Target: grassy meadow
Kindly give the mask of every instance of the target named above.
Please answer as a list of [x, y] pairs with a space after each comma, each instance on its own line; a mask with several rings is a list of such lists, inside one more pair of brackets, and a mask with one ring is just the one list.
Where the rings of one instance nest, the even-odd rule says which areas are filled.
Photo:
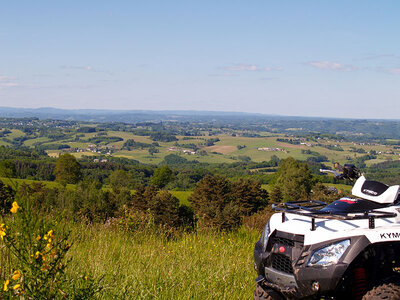
[[[260, 236], [258, 232], [242, 228], [237, 231], [228, 233], [212, 232], [180, 232], [170, 235], [157, 230], [147, 230], [140, 232], [127, 232], [121, 227], [106, 225], [86, 225], [82, 223], [59, 222], [54, 231], [56, 235], [60, 232], [70, 232], [69, 241], [73, 244], [66, 257], [70, 261], [65, 271], [71, 280], [78, 280], [84, 276], [100, 281], [101, 292], [97, 294], [96, 299], [250, 299], [255, 287], [254, 279], [256, 274], [253, 268], [253, 246]], [[0, 259], [2, 266], [0, 274], [2, 282], [15, 269], [13, 260], [9, 258], [4, 248], [0, 246]]]
[[100, 295], [100, 299], [221, 299], [250, 299], [255, 287], [254, 280], [256, 274], [253, 268], [253, 247], [259, 237], [259, 233], [242, 229], [234, 233], [182, 233], [173, 238], [168, 238], [161, 233], [149, 232], [128, 233], [100, 226], [96, 227], [86, 227], [82, 225], [75, 225], [72, 229], [72, 238], [75, 242], [70, 254], [73, 259], [68, 270], [75, 276], [85, 273], [91, 274], [96, 277], [104, 277], [102, 281], [103, 290]]

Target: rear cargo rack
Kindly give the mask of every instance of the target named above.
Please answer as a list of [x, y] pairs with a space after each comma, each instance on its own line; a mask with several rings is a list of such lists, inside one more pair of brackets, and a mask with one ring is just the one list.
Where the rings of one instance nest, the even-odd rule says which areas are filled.
[[357, 220], [364, 219], [368, 220], [369, 229], [375, 229], [375, 219], [380, 218], [393, 218], [398, 215], [395, 213], [376, 210], [370, 210], [362, 212], [347, 214], [342, 214], [334, 213], [327, 211], [321, 211], [320, 209], [328, 205], [326, 202], [309, 200], [307, 201], [301, 201], [281, 203], [276, 205], [275, 204], [271, 205], [274, 210], [282, 212], [282, 223], [285, 222], [286, 218], [285, 214], [287, 213], [299, 215], [309, 217], [311, 218], [311, 231], [316, 230], [315, 218], [322, 219], [349, 220]]

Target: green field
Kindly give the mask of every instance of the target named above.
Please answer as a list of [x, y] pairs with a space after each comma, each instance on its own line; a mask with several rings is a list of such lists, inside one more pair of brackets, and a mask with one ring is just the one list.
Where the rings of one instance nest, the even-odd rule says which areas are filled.
[[[70, 232], [69, 241], [72, 245], [66, 258], [70, 261], [65, 272], [72, 281], [86, 276], [93, 279], [101, 280], [99, 284], [101, 290], [94, 299], [251, 299], [254, 290], [256, 273], [253, 268], [253, 251], [255, 242], [259, 239], [259, 232], [242, 228], [237, 231], [228, 233], [214, 232], [177, 232], [172, 236], [156, 230], [147, 230], [140, 232], [128, 232], [119, 227], [107, 225], [87, 225], [83, 223], [72, 223], [64, 220], [53, 227], [56, 237], [62, 232]], [[0, 279], [3, 283], [9, 272], [15, 271], [14, 261], [7, 258], [9, 254], [4, 249], [0, 247], [0, 261], [2, 261], [2, 269], [0, 273]], [[7, 222], [9, 226], [13, 226], [11, 222]]]
[[0, 140], [0, 146], [10, 146], [10, 143], [7, 142], [1, 139]]
[[46, 137], [39, 137], [41, 138], [29, 139], [24, 142], [24, 144], [25, 146], [32, 147], [35, 145], [33, 144], [40, 143], [45, 143], [51, 141]]
[[185, 205], [189, 206], [190, 204], [188, 200], [189, 197], [192, 193], [192, 191], [170, 191], [171, 194], [177, 198], [178, 198], [181, 205]]
[[8, 136], [9, 139], [12, 139], [20, 137], [25, 136], [25, 133], [20, 130], [16, 129], [13, 129], [9, 131], [11, 131], [11, 132]]
[[[168, 149], [175, 146], [175, 142], [159, 142], [158, 153], [150, 155], [147, 149], [134, 149], [130, 151], [121, 149], [124, 143], [129, 139], [142, 143], [150, 144], [154, 142], [147, 136], [141, 136], [125, 131], [108, 131], [88, 133], [80, 133], [70, 129], [61, 131], [66, 134], [65, 138], [60, 140], [52, 140], [47, 137], [29, 138], [23, 142], [24, 146], [33, 147], [37, 144], [44, 146], [51, 144], [68, 144], [72, 149], [77, 148], [86, 150], [91, 143], [86, 140], [105, 133], [104, 137], [118, 137], [124, 139], [122, 141], [99, 145], [99, 150], [106, 146], [113, 151], [112, 156], [121, 157], [137, 160], [142, 163], [151, 164], [158, 164], [163, 161], [165, 156], [172, 153], [177, 154], [187, 159], [207, 163], [231, 163], [240, 161], [240, 157], [250, 157], [253, 162], [269, 161], [273, 155], [282, 159], [291, 156], [299, 160], [305, 160], [313, 155], [301, 153], [302, 151], [309, 150], [326, 156], [330, 162], [337, 161], [344, 164], [350, 159], [359, 157], [372, 150], [377, 152], [377, 158], [367, 162], [368, 167], [374, 163], [390, 160], [399, 160], [399, 156], [394, 146], [371, 144], [357, 144], [349, 142], [341, 142], [322, 139], [296, 145], [277, 141], [277, 138], [289, 138], [283, 134], [273, 134], [265, 132], [260, 132], [261, 137], [248, 137], [240, 136], [240, 131], [235, 137], [230, 134], [220, 134], [213, 136], [194, 136], [189, 139], [178, 135], [178, 143], [182, 145], [192, 143], [197, 145], [199, 149], [207, 151], [207, 155], [185, 155], [182, 150], [186, 147], [181, 146], [182, 151], [169, 151]], [[0, 139], [0, 145], [8, 146], [12, 145], [4, 139], [11, 141], [16, 138], [26, 136], [22, 130], [12, 129], [10, 134]], [[73, 152], [76, 157], [98, 155], [98, 153], [88, 152]], [[212, 138], [220, 139], [212, 146], [204, 146], [205, 141]], [[344, 151], [337, 151], [325, 148], [334, 145], [340, 146]], [[257, 148], [278, 148], [283, 151], [261, 151]], [[359, 153], [352, 151], [356, 149], [363, 149], [366, 153]], [[59, 153], [63, 151], [47, 150], [51, 153]], [[75, 140], [77, 135], [84, 135], [79, 140]], [[246, 147], [239, 150], [238, 145]], [[318, 142], [323, 146], [317, 146]], [[92, 123], [92, 127], [97, 126]]]
[[[4, 177], [0, 177], [0, 180], [5, 184], [13, 187], [18, 186], [19, 186], [22, 184], [27, 184], [29, 185], [35, 183], [41, 183], [45, 185], [46, 187], [50, 188], [61, 187], [61, 186], [58, 182], [52, 181], [39, 181], [26, 179], [8, 178]], [[68, 188], [74, 189], [75, 187], [76, 186], [72, 184], [68, 184], [67, 187]]]
[[91, 274], [96, 277], [105, 276], [102, 283], [103, 289], [100, 299], [115, 299], [119, 298], [136, 299], [250, 299], [255, 287], [254, 280], [256, 274], [253, 268], [253, 251], [254, 243], [259, 239], [259, 233], [243, 229], [234, 233], [184, 233], [172, 239], [168, 239], [159, 234], [153, 233], [126, 233], [101, 227], [88, 227], [80, 225], [72, 227], [73, 232], [72, 237], [76, 241], [69, 256], [73, 258], [69, 271], [75, 276], [82, 274]]

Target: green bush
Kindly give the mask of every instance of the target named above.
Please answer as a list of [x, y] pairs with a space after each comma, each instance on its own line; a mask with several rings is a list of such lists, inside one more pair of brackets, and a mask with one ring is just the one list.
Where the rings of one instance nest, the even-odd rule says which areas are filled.
[[212, 227], [217, 229], [228, 230], [238, 227], [241, 223], [242, 217], [252, 215], [267, 205], [268, 201], [268, 194], [261, 186], [259, 182], [251, 180], [245, 180], [241, 179], [235, 182], [231, 182], [219, 175], [206, 175], [203, 179], [199, 181], [189, 199], [192, 204], [195, 213], [198, 219], [198, 225], [201, 227]]
[[68, 233], [57, 232], [53, 229], [54, 225], [42, 218], [38, 212], [34, 211], [28, 199], [19, 199], [18, 202], [14, 201], [10, 210], [13, 215], [0, 225], [1, 247], [1, 261], [5, 261], [4, 256], [9, 258], [8, 270], [13, 270], [7, 274], [3, 274], [3, 287], [0, 292], [0, 299], [16, 297], [30, 299], [92, 299], [95, 294], [100, 291], [99, 282], [84, 275], [82, 280], [71, 280], [66, 275], [65, 270], [69, 262], [65, 257], [71, 246]]

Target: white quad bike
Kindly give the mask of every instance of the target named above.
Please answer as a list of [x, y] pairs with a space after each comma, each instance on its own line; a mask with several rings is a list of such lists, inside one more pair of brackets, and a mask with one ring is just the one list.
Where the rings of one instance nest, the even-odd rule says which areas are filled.
[[255, 247], [254, 254], [256, 271], [259, 275], [256, 280], [257, 284], [253, 299], [400, 299], [400, 206], [399, 185], [389, 186], [379, 182], [366, 180], [352, 164], [341, 167], [342, 175], [330, 170], [321, 170], [321, 172], [330, 172], [341, 178], [356, 180], [352, 190], [353, 198], [342, 198], [328, 205], [320, 201], [305, 201], [281, 203], [272, 207], [278, 212], [272, 215]]

